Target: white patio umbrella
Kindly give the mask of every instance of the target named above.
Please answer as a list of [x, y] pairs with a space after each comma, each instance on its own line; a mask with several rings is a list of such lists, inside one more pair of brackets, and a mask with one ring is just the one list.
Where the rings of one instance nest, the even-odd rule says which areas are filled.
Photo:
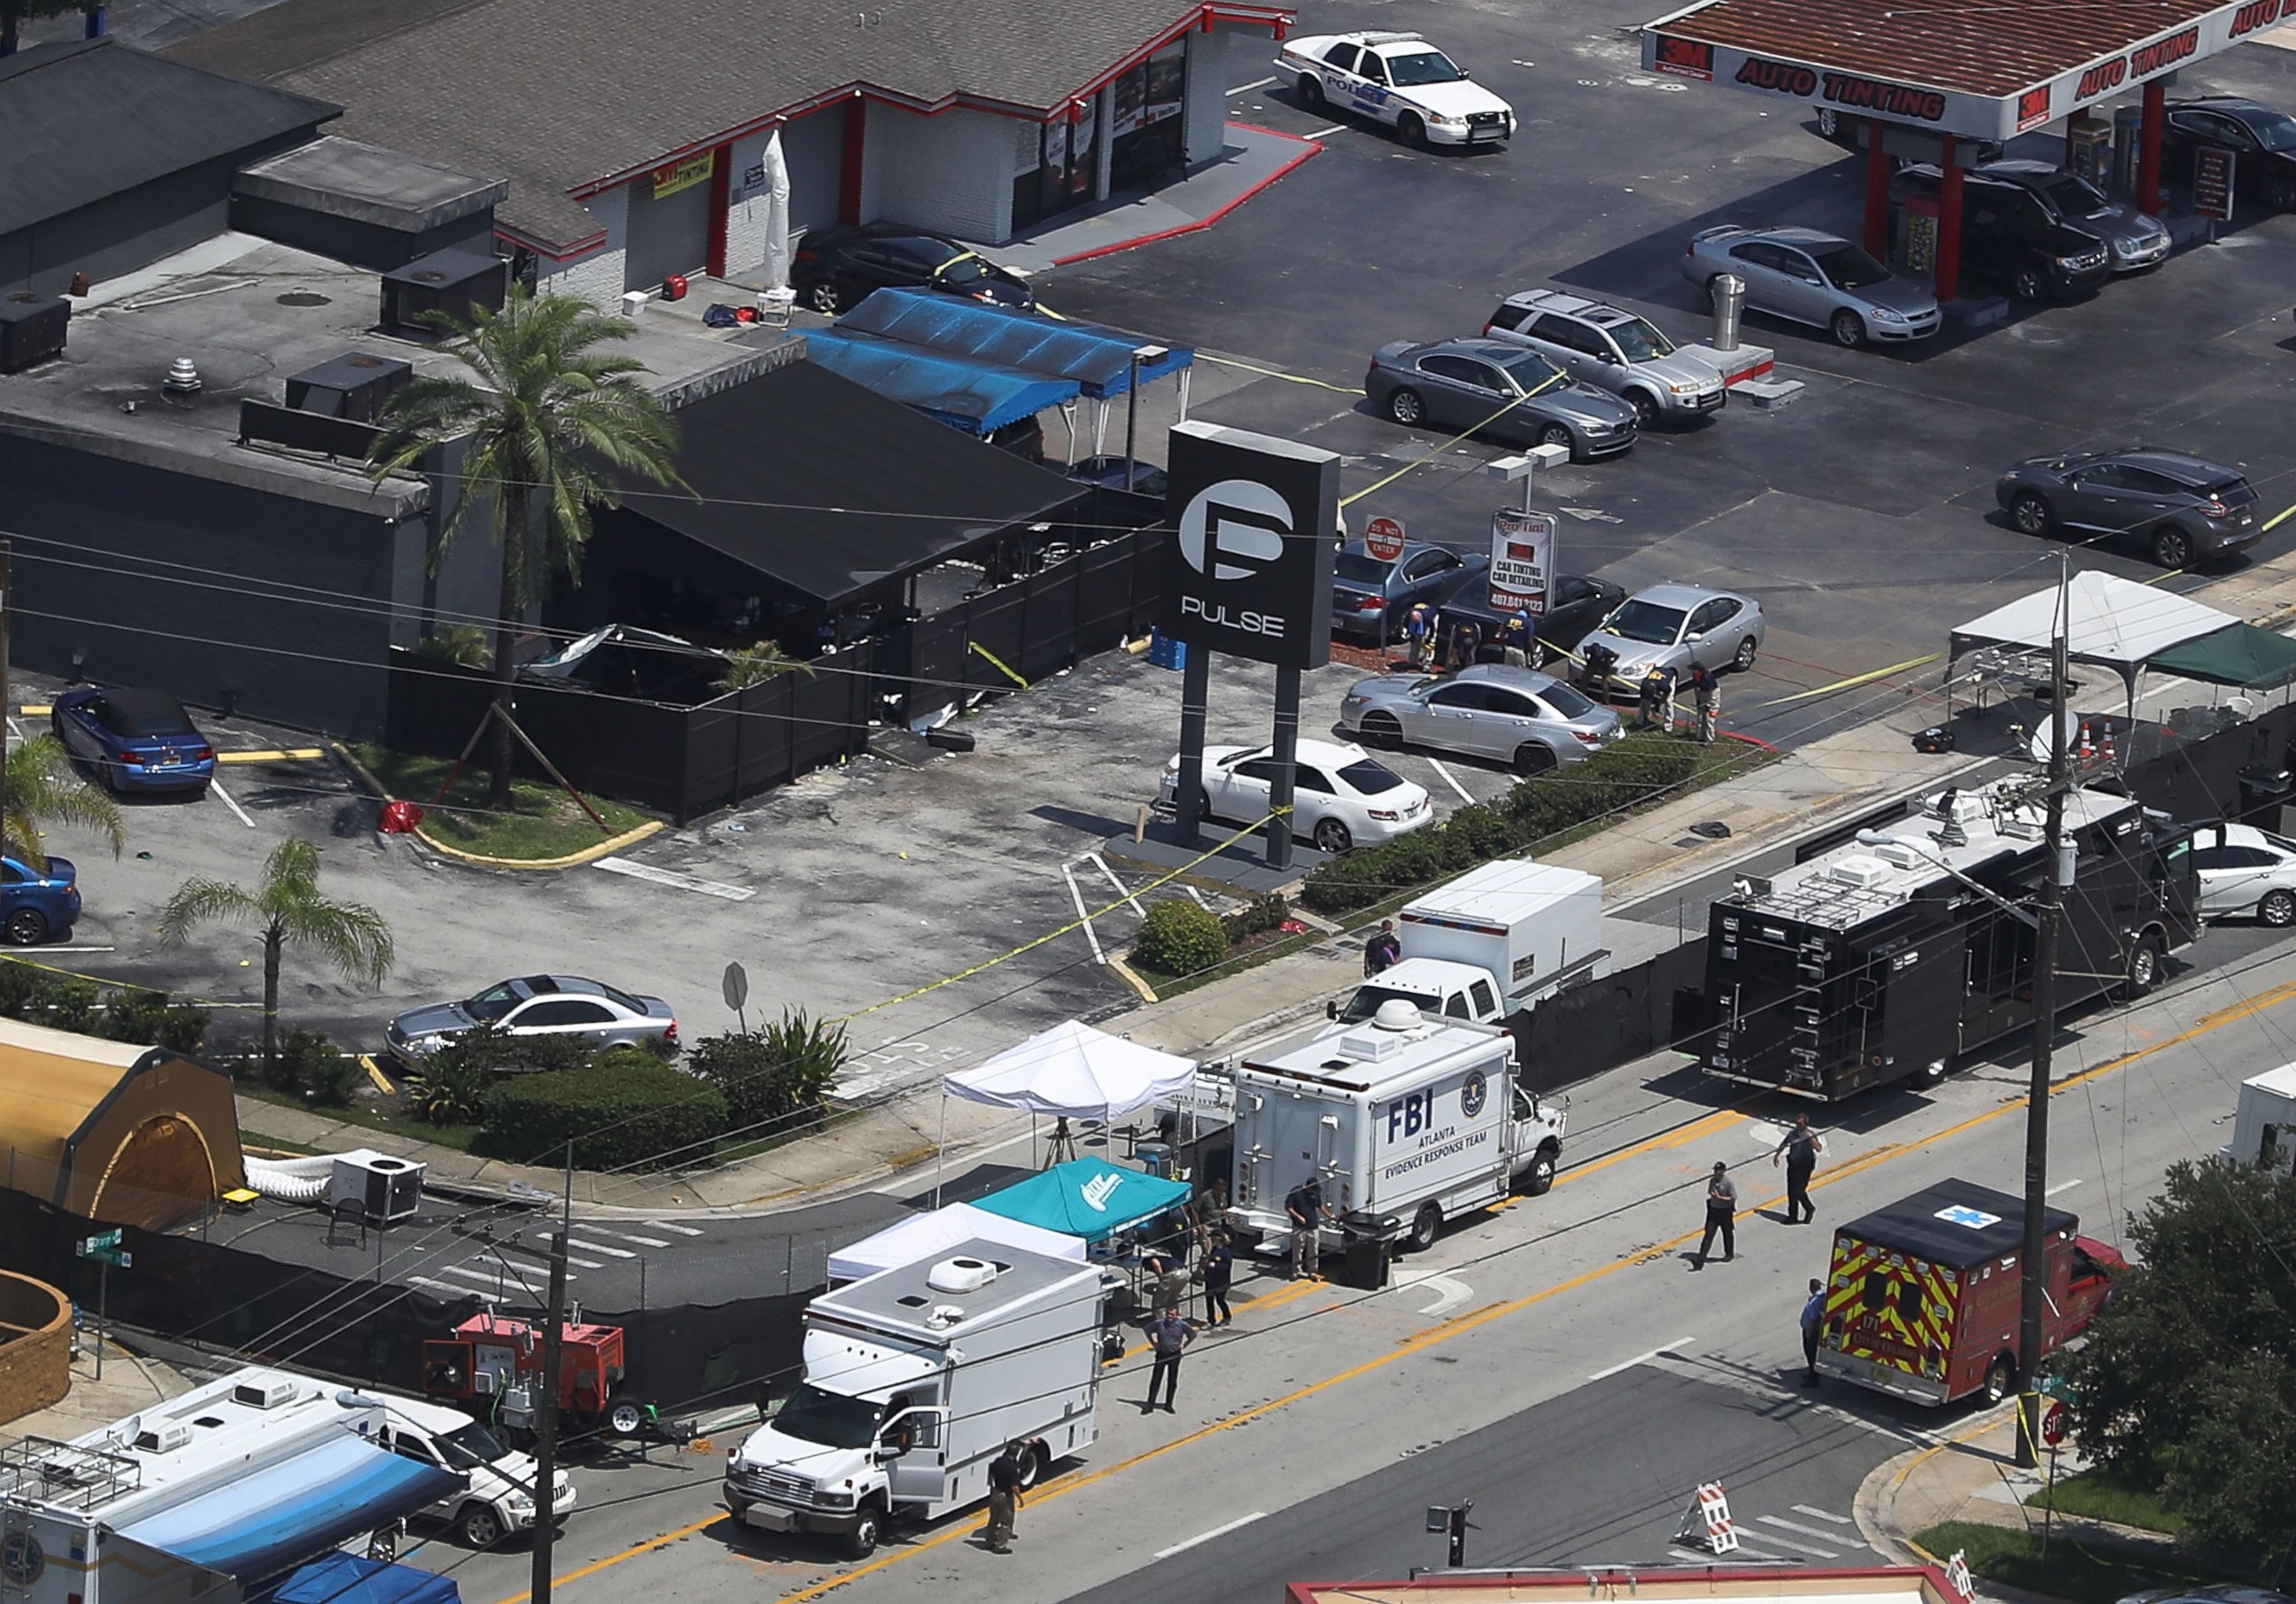
[[[973, 1101], [1054, 1116], [1064, 1123], [1070, 1117], [1106, 1122], [1189, 1090], [1195, 1083], [1194, 1061], [1151, 1048], [1071, 1020], [1043, 1031], [980, 1065], [943, 1076], [942, 1145], [945, 1149], [947, 1097], [952, 1094]], [[937, 1162], [936, 1203], [939, 1189]]]
[[767, 186], [767, 219], [764, 268], [767, 289], [776, 291], [789, 288], [791, 255], [789, 233], [791, 183], [780, 132], [777, 128], [766, 143], [763, 158]]

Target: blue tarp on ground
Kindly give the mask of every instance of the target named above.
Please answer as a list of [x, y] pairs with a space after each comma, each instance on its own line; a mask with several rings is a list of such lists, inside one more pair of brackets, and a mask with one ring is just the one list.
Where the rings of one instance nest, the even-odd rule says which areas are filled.
[[357, 1535], [390, 1525], [467, 1486], [466, 1477], [381, 1449], [346, 1430], [344, 1435], [141, 1519], [130, 1519], [116, 1530], [121, 1538], [250, 1584], [276, 1576]]
[[[877, 335], [948, 355], [970, 356], [998, 367], [1075, 381], [1086, 397], [1101, 400], [1123, 394], [1130, 388], [1131, 352], [1150, 341], [1122, 331], [1089, 323], [1067, 322], [943, 293], [880, 289], [836, 322], [837, 331]], [[1140, 365], [1143, 384], [1191, 365], [1193, 350], [1174, 345], [1163, 358]]]
[[1095, 1241], [1180, 1205], [1191, 1196], [1191, 1184], [1119, 1167], [1098, 1158], [1083, 1158], [1062, 1164], [975, 1201], [973, 1207], [1014, 1220]]
[[890, 340], [833, 330], [808, 331], [808, 356], [820, 365], [883, 397], [916, 408], [968, 432], [981, 435], [1077, 399], [1082, 388], [1075, 381], [1020, 371]]
[[271, 1596], [271, 1604], [461, 1604], [457, 1584], [447, 1576], [430, 1574], [413, 1567], [374, 1560], [339, 1551], [296, 1571]]

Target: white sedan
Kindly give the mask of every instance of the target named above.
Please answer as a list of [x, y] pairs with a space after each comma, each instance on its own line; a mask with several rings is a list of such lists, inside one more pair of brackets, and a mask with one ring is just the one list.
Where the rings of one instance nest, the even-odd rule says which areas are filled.
[[2194, 861], [2200, 889], [2200, 912], [2205, 918], [2251, 912], [2267, 927], [2283, 928], [2296, 922], [2296, 842], [2246, 823], [2219, 823], [2202, 826], [2194, 833]]
[[[1400, 777], [1355, 746], [1303, 739], [1298, 742], [1294, 775], [1293, 832], [1328, 854], [1343, 852], [1357, 845], [1383, 842], [1433, 822], [1432, 801], [1423, 788]], [[1205, 818], [1250, 823], [1266, 818], [1275, 765], [1270, 747], [1209, 747], [1204, 753], [1201, 811]], [[1166, 765], [1159, 806], [1174, 806], [1180, 763], [1176, 756]]]
[[1352, 111], [1393, 127], [1405, 144], [1503, 144], [1511, 139], [1516, 122], [1509, 103], [1472, 81], [1467, 72], [1419, 34], [1411, 32], [1358, 31], [1332, 35], [1300, 37], [1287, 42], [1274, 66], [1294, 88], [1304, 110]]

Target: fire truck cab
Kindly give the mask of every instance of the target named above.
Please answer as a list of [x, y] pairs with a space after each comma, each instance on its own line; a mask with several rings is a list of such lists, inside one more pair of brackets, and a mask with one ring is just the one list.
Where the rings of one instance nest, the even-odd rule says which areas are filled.
[[[1823, 1374], [1924, 1404], [1943, 1404], [1977, 1393], [1992, 1404], [2013, 1392], [2019, 1366], [2023, 1209], [2021, 1199], [1963, 1181], [1950, 1179], [1841, 1226], [1834, 1236], [1816, 1363]], [[2114, 1248], [2079, 1234], [2076, 1215], [2051, 1208], [2045, 1215], [2047, 1278], [2042, 1351], [2053, 1351], [2085, 1330], [2127, 1263]]]

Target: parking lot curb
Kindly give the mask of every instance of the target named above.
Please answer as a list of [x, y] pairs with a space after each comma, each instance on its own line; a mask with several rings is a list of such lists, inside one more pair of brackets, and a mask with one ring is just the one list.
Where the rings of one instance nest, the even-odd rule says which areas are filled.
[[[443, 843], [418, 825], [412, 833], [426, 846], [446, 858], [475, 866], [521, 871], [550, 872], [586, 865], [651, 837], [668, 827], [661, 820], [648, 820], [634, 828], [575, 853], [543, 860], [506, 859], [473, 853]], [[332, 749], [365, 791], [385, 803], [395, 800], [386, 787], [340, 742], [334, 742]]]
[[1159, 1000], [1156, 993], [1129, 965], [1127, 960], [1129, 953], [1121, 954], [1110, 954], [1106, 964], [1144, 1003], [1152, 1004]]

